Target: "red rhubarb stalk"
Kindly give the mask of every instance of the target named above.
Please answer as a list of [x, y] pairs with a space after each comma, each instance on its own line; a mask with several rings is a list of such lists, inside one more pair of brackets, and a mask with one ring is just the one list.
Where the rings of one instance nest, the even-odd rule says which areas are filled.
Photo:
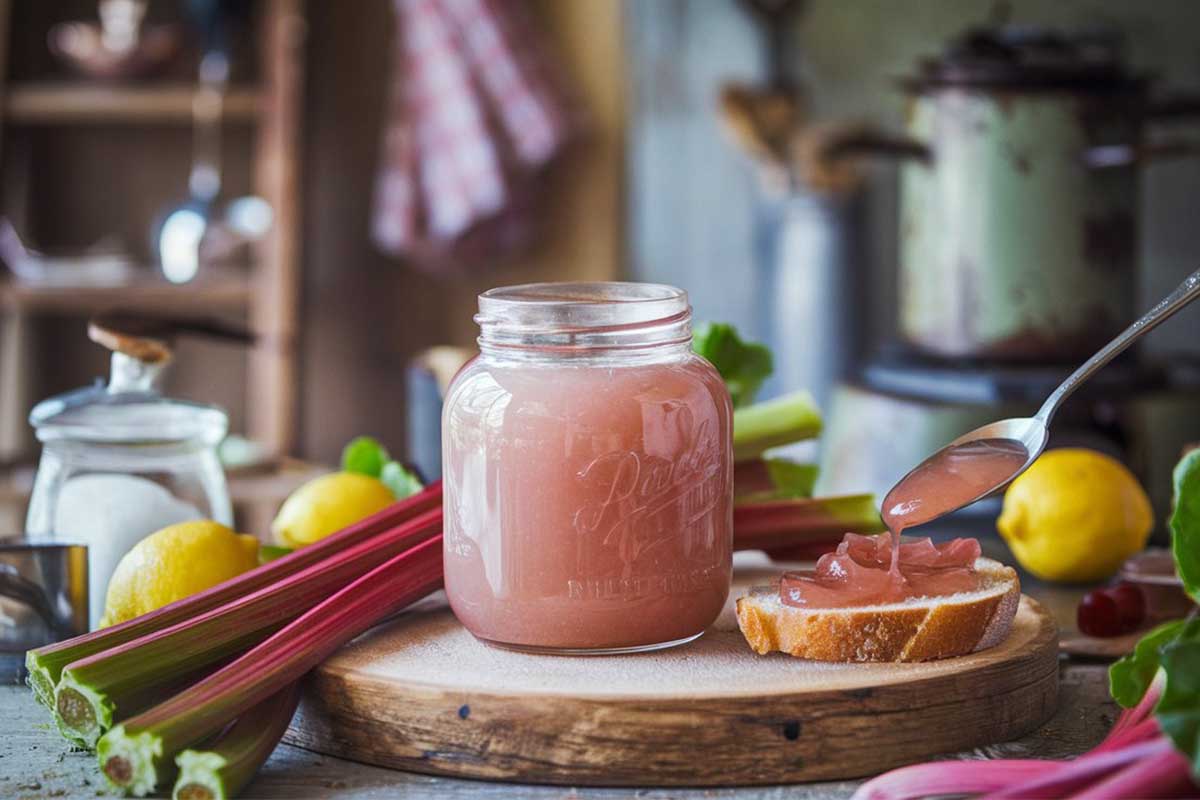
[[214, 739], [195, 750], [183, 750], [176, 759], [179, 775], [172, 793], [173, 800], [227, 800], [236, 796], [251, 780], [261, 765], [267, 760], [286, 731], [297, 707], [300, 695], [300, 686], [299, 681], [273, 695], [244, 714]]
[[1132, 763], [1103, 780], [1090, 786], [1085, 790], [1071, 796], [1072, 800], [1125, 800], [1129, 798], [1155, 798], [1181, 796], [1194, 796], [1194, 792], [1188, 760], [1164, 738], [1158, 751]]
[[866, 494], [812, 499], [789, 499], [735, 503], [733, 515], [734, 541], [736, 550], [759, 549], [770, 552], [816, 547], [816, 556], [833, 549], [847, 531], [868, 534], [881, 532], [884, 528], [878, 514], [873, 495]]
[[173, 759], [178, 752], [220, 731], [234, 719], [305, 674], [341, 646], [385, 618], [438, 589], [442, 583], [442, 536], [436, 536], [379, 566], [320, 603], [222, 669], [215, 672], [170, 699], [117, 725], [98, 740], [97, 751], [101, 770], [114, 786], [141, 797], [162, 784], [173, 770]]
[[973, 794], [994, 790], [1008, 785], [1014, 781], [1035, 777], [1056, 766], [1056, 762], [1034, 760], [972, 761], [935, 762], [904, 767], [888, 772], [861, 785], [851, 800], [916, 800], [933, 796]]
[[54, 704], [54, 691], [63, 670], [70, 663], [183, 621], [265, 587], [318, 562], [337, 551], [374, 536], [419, 513], [441, 506], [442, 493], [440, 481], [382, 511], [324, 539], [240, 575], [219, 585], [123, 623], [30, 651], [25, 656], [30, 684], [38, 700], [51, 708]]
[[60, 727], [70, 738], [90, 748], [112, 724], [150, 706], [162, 698], [164, 691], [183, 677], [252, 646], [365, 573], [441, 532], [441, 509], [434, 508], [373, 537], [351, 545], [306, 568], [285, 577], [275, 583], [179, 623], [72, 663], [63, 670], [56, 692], [55, 715]]
[[1161, 752], [1163, 747], [1170, 748], [1170, 743], [1160, 737], [1156, 740], [1098, 753], [1092, 752], [1070, 761], [1047, 761], [1049, 769], [1043, 774], [1026, 781], [1011, 780], [1005, 787], [985, 796], [987, 800], [1036, 800], [1040, 798], [1061, 798], [1086, 787], [1131, 764]]
[[1122, 710], [1112, 728], [1097, 749], [1102, 749], [1126, 741], [1132, 740], [1132, 729], [1137, 728], [1143, 730], [1146, 722], [1151, 722], [1154, 730], [1157, 730], [1157, 724], [1152, 717], [1154, 707], [1161, 696], [1163, 682], [1161, 675], [1152, 682], [1136, 705]]

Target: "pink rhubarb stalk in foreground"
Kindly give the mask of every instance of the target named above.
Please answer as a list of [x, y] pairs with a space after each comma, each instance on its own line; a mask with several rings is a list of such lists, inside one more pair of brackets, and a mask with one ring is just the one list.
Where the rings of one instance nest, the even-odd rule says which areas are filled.
[[26, 655], [29, 682], [38, 700], [53, 709], [55, 701], [54, 694], [63, 669], [71, 663], [186, 620], [250, 593], [269, 586], [287, 576], [298, 572], [347, 547], [372, 537], [394, 526], [400, 521], [433, 508], [440, 508], [442, 500], [441, 482], [437, 481], [422, 491], [358, 523], [320, 541], [263, 565], [222, 584], [123, 623], [30, 651]]
[[1155, 683], [1136, 707], [1124, 710], [1102, 744], [1078, 758], [1066, 761], [1015, 759], [951, 761], [922, 764], [893, 770], [864, 783], [853, 796], [853, 800], [912, 800], [943, 795], [983, 796], [983, 800], [1054, 798], [1086, 798], [1090, 800], [1119, 800], [1130, 797], [1162, 797], [1193, 789], [1188, 762], [1163, 735], [1151, 713], [1160, 693], [1161, 684]]
[[360, 541], [272, 584], [189, 619], [69, 664], [63, 671], [56, 691], [55, 714], [61, 731], [90, 748], [112, 724], [158, 702], [171, 687], [200, 670], [247, 649], [370, 570], [441, 532], [441, 510], [435, 507], [370, 538]]
[[166, 701], [117, 725], [100, 739], [97, 748], [100, 769], [115, 787], [142, 797], [158, 788], [173, 770], [175, 754], [221, 731], [228, 723], [304, 675], [342, 645], [395, 612], [439, 589], [442, 584], [442, 539], [439, 535], [388, 561], [345, 587], [228, 665]]

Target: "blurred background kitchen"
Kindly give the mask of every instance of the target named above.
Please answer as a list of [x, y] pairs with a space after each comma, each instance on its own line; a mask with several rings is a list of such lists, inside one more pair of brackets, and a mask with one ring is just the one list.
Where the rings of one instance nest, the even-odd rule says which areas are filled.
[[[219, 449], [241, 526], [262, 532], [281, 499], [357, 434], [372, 433], [430, 478], [437, 474], [438, 388], [473, 345], [475, 296], [491, 286], [546, 280], [639, 279], [688, 289], [697, 319], [727, 321], [774, 349], [777, 369], [763, 396], [807, 387], [825, 412], [819, 493], [878, 492], [950, 437], [992, 419], [1031, 412], [1066, 372], [1197, 266], [1200, 228], [1192, 218], [1200, 175], [1200, 5], [1190, 0], [1014, 2], [991, 0], [372, 0], [361, 2], [193, 0], [8, 0], [0, 3], [0, 443], [5, 530], [21, 531], [41, 450], [28, 417], [36, 403], [108, 376], [111, 340], [87, 326], [92, 315], [115, 310], [205, 323], [171, 337], [174, 354], [160, 387], [170, 413], [204, 412], [170, 397], [224, 408], [234, 440]], [[1186, 312], [1080, 392], [1055, 437], [1121, 455], [1140, 474], [1161, 515], [1170, 499], [1169, 471], [1186, 443], [1200, 440], [1200, 322]]]

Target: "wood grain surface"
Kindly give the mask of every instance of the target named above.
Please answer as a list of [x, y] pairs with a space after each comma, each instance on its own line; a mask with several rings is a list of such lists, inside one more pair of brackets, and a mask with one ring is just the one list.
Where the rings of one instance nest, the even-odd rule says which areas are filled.
[[959, 659], [912, 665], [832, 665], [750, 653], [728, 610], [705, 636], [690, 645], [650, 655], [579, 658], [534, 656], [490, 648], [475, 641], [437, 600], [405, 615], [346, 647], [310, 677], [304, 701], [285, 741], [326, 754], [417, 772], [522, 782], [623, 786], [729, 786], [853, 778], [939, 754], [1013, 739], [1037, 727], [1054, 713], [1058, 690], [1057, 634], [1053, 620], [1037, 602], [1024, 598], [1010, 638], [994, 649]]

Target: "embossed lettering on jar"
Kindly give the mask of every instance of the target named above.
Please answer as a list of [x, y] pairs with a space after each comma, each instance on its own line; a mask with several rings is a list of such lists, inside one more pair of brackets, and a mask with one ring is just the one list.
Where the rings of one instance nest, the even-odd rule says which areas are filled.
[[665, 286], [629, 283], [529, 284], [492, 290], [479, 296], [480, 355], [459, 373], [449, 389], [443, 417], [446, 590], [456, 616], [474, 635], [490, 643], [537, 651], [635, 651], [680, 644], [698, 636], [716, 619], [727, 597], [731, 577], [732, 509], [731, 408], [725, 386], [711, 365], [691, 351], [690, 310], [685, 292]]

